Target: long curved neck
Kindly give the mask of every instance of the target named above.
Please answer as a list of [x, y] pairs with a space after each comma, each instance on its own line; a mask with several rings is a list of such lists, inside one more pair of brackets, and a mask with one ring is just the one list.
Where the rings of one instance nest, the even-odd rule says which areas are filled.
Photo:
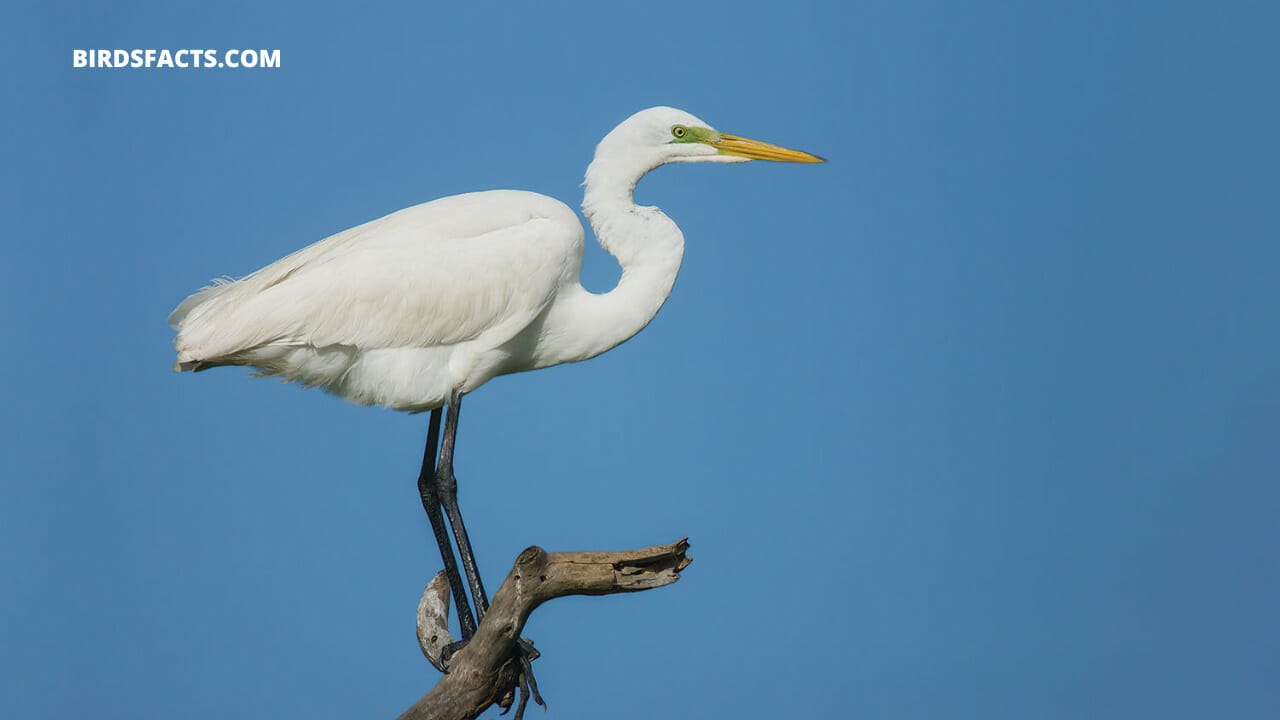
[[671, 292], [683, 257], [684, 238], [676, 224], [656, 208], [636, 206], [633, 197], [634, 186], [651, 167], [614, 162], [608, 155], [597, 154], [586, 174], [583, 210], [601, 246], [617, 259], [622, 269], [620, 281], [613, 290], [602, 294], [590, 293], [576, 283], [554, 303], [546, 319], [544, 334], [550, 354], [543, 359], [550, 364], [588, 359], [615, 347], [635, 335], [652, 320]]

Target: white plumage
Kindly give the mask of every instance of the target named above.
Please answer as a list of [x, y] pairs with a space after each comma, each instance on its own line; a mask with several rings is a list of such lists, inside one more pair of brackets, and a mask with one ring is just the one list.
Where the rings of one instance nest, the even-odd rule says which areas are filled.
[[683, 237], [674, 223], [656, 208], [635, 206], [631, 194], [641, 175], [666, 162], [770, 160], [817, 162], [816, 156], [718, 133], [687, 112], [654, 107], [630, 117], [601, 142], [587, 174], [583, 207], [601, 245], [618, 259], [624, 271], [619, 286], [607, 294], [591, 294], [578, 283], [585, 234], [573, 210], [554, 199], [530, 192], [503, 190], [456, 195], [411, 207], [331, 236], [238, 280], [217, 283], [185, 299], [168, 318], [176, 330], [177, 370], [197, 370], [223, 365], [248, 365], [263, 374], [324, 388], [352, 402], [417, 412], [442, 406], [453, 392], [468, 393], [495, 376], [590, 358], [625, 341], [648, 324], [668, 296], [683, 256]]

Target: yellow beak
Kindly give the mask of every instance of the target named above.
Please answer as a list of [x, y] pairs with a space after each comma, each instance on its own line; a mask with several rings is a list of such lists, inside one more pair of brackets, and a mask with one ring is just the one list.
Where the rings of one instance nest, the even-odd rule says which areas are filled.
[[709, 144], [718, 149], [721, 154], [737, 156], [757, 160], [765, 160], [783, 162], [816, 163], [826, 162], [824, 158], [805, 152], [787, 148], [747, 138], [721, 133], [718, 140], [713, 141]]

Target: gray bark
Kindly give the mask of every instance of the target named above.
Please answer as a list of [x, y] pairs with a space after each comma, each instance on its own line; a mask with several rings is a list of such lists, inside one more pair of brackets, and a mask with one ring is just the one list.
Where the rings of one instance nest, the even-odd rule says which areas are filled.
[[509, 709], [514, 699], [520, 670], [516, 644], [531, 613], [543, 602], [568, 595], [603, 595], [645, 590], [674, 583], [691, 560], [686, 554], [687, 538], [672, 544], [619, 552], [571, 552], [549, 553], [534, 545], [520, 553], [470, 642], [449, 660], [449, 672], [424, 696], [400, 716], [400, 720], [473, 720], [492, 704]]

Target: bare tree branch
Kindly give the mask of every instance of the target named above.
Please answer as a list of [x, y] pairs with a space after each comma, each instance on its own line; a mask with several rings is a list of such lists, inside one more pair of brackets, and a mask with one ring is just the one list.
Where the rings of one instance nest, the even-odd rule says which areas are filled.
[[471, 641], [450, 660], [448, 673], [423, 697], [400, 716], [400, 720], [472, 720], [494, 703], [508, 709], [514, 698], [520, 670], [516, 652], [518, 639], [532, 611], [545, 601], [569, 595], [603, 595], [645, 590], [670, 584], [679, 579], [679, 574], [692, 560], [686, 556], [687, 538], [672, 544], [619, 552], [571, 552], [549, 553], [535, 546], [526, 549], [517, 558], [511, 571], [495, 595], [492, 604]]

